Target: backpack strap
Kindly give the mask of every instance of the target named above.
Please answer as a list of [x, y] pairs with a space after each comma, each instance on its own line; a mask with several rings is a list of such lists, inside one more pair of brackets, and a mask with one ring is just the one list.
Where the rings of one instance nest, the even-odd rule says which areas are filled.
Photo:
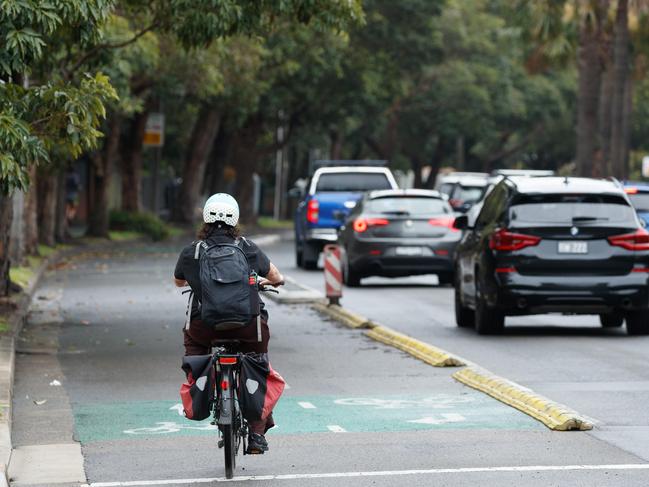
[[200, 240], [196, 242], [196, 243], [194, 255], [194, 259], [197, 260], [199, 259], [199, 252], [201, 247], [203, 247], [206, 251], [208, 247], [207, 244], [203, 241]]
[[182, 292], [182, 294], [189, 292], [190, 294], [188, 301], [188, 303], [186, 313], [185, 330], [189, 330], [190, 326], [192, 309], [194, 296], [194, 292], [191, 290], [187, 290]]

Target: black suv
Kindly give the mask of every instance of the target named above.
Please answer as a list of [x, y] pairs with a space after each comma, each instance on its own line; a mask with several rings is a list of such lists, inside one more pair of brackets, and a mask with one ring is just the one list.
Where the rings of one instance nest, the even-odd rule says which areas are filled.
[[455, 313], [458, 326], [474, 326], [480, 334], [497, 333], [503, 329], [505, 316], [560, 312], [571, 314], [599, 314], [602, 327], [621, 326], [625, 319], [628, 334], [649, 334], [649, 233], [644, 229], [623, 190], [616, 182], [595, 179], [547, 177], [543, 178], [512, 178], [501, 181], [487, 197], [473, 227], [469, 228], [468, 218], [462, 215], [456, 219], [455, 227], [466, 231], [456, 251]]

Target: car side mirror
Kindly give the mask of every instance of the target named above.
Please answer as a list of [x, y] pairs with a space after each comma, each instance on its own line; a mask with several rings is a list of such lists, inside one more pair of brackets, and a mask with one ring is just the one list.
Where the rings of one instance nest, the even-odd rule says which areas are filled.
[[295, 198], [300, 199], [302, 198], [304, 193], [302, 189], [297, 187], [293, 187], [287, 192], [287, 196], [290, 198]]
[[469, 228], [469, 223], [468, 216], [466, 215], [461, 215], [456, 217], [453, 223], [453, 228], [459, 230], [464, 230]]

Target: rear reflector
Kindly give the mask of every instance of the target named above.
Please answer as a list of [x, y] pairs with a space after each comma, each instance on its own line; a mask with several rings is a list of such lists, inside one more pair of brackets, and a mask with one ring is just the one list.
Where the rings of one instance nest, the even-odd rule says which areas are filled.
[[453, 226], [455, 219], [452, 217], [439, 217], [437, 218], [433, 218], [429, 219], [428, 223], [433, 226], [438, 226], [447, 228], [455, 232], [460, 231]]
[[638, 267], [632, 269], [632, 272], [637, 273], [649, 273], [649, 268], [645, 267]]
[[236, 364], [237, 362], [237, 358], [235, 357], [221, 357], [219, 358], [219, 362], [220, 364], [229, 365]]
[[450, 251], [441, 249], [439, 250], [435, 250], [434, 252], [436, 255], [443, 256], [448, 256]]
[[636, 251], [640, 251], [649, 250], [649, 234], [646, 230], [641, 228], [632, 233], [608, 237], [609, 245], [621, 247], [627, 250]]
[[223, 391], [227, 391], [229, 387], [229, 384], [227, 380], [223, 380], [221, 383], [221, 390]]
[[370, 250], [369, 254], [375, 256], [381, 255], [381, 250]]
[[520, 250], [527, 247], [538, 245], [541, 241], [540, 237], [509, 232], [507, 229], [500, 229], [493, 234], [490, 239], [489, 245], [492, 250], [505, 251], [513, 251]]
[[502, 268], [497, 268], [495, 269], [496, 273], [502, 274], [505, 273], [511, 273], [516, 272], [516, 269], [513, 267], [500, 267]]

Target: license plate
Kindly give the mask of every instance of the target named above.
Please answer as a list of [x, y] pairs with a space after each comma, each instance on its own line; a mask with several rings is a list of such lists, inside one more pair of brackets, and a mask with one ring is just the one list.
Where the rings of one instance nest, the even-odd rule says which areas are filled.
[[423, 248], [419, 247], [396, 247], [395, 251], [396, 255], [405, 256], [418, 256], [423, 255]]
[[564, 241], [558, 243], [558, 253], [567, 254], [584, 254], [588, 253], [588, 243], [580, 241]]

